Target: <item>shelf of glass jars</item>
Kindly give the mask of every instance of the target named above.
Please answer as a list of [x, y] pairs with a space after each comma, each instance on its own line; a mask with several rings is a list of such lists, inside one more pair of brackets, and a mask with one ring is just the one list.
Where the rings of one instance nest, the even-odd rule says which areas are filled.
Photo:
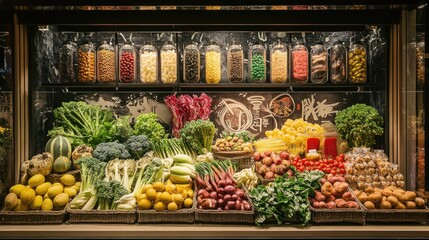
[[100, 83], [95, 83], [42, 83], [41, 87], [48, 88], [56, 88], [69, 89], [75, 91], [89, 91], [87, 90], [96, 91], [122, 91], [131, 90], [164, 91], [173, 91], [177, 89], [177, 84], [159, 84], [137, 83]]

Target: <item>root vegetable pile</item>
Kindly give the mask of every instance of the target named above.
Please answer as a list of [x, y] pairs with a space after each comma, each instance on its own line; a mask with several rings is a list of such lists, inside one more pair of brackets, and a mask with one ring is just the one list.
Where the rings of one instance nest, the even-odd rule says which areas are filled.
[[289, 177], [294, 176], [294, 171], [291, 167], [291, 162], [289, 158], [289, 153], [284, 151], [277, 155], [275, 152], [264, 152], [266, 153], [255, 152], [253, 156], [255, 163], [255, 168], [258, 174], [264, 179], [273, 179], [278, 176], [281, 176], [285, 174]]

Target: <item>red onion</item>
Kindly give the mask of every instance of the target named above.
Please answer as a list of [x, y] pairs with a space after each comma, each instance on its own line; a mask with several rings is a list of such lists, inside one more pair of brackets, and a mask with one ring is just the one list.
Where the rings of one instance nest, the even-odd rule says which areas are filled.
[[235, 207], [235, 203], [236, 205], [235, 201], [228, 201], [227, 203], [227, 207], [230, 209], [234, 209]]
[[235, 210], [240, 210], [241, 208], [241, 201], [237, 200], [235, 203]]
[[235, 193], [238, 197], [243, 198], [245, 194], [243, 190], [241, 189], [237, 189], [237, 191]]
[[226, 185], [224, 189], [225, 193], [226, 193], [231, 195], [235, 193], [235, 187], [231, 185], [227, 185], [227, 187]]
[[231, 195], [231, 199], [234, 201], [235, 201], [239, 198], [238, 197], [236, 194], [232, 194], [234, 195]]
[[223, 196], [225, 197], [222, 199], [226, 202], [231, 201], [232, 200], [231, 195], [227, 194]]

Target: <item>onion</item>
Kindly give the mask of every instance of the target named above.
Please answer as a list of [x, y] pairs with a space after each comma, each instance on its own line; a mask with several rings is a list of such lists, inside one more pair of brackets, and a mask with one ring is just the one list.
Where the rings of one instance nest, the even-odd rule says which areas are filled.
[[226, 193], [231, 195], [235, 193], [235, 187], [231, 185], [227, 185], [227, 187], [226, 185], [224, 189], [225, 193]]
[[235, 207], [236, 202], [234, 201], [228, 201], [227, 203], [227, 207], [230, 209], [234, 209]]
[[222, 199], [226, 202], [231, 201], [232, 200], [231, 195], [227, 194], [223, 196], [225, 197]]
[[237, 191], [235, 193], [238, 197], [243, 198], [245, 194], [243, 190], [241, 189], [237, 189]]
[[241, 201], [237, 200], [235, 203], [235, 210], [240, 210], [241, 208]]
[[247, 210], [251, 210], [252, 209], [250, 203], [248, 201], [244, 200], [242, 201], [242, 205], [244, 205], [244, 209]]
[[232, 180], [228, 178], [228, 179], [225, 180], [226, 185], [233, 185], [233, 184]]
[[234, 201], [235, 201], [239, 198], [238, 197], [236, 194], [232, 194], [234, 195], [231, 195], [231, 199]]
[[218, 186], [221, 188], [225, 187], [226, 185], [226, 181], [225, 180], [221, 180], [218, 182]]
[[214, 191], [210, 193], [209, 196], [210, 198], [217, 199], [218, 195], [217, 197], [217, 192]]
[[224, 189], [225, 188], [222, 187], [218, 188], [218, 193], [224, 194]]

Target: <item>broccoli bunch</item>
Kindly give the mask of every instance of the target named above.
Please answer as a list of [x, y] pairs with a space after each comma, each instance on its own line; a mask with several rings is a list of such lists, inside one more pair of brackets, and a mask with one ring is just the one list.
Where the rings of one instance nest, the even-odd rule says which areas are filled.
[[142, 134], [142, 135], [133, 136], [129, 137], [125, 144], [126, 147], [129, 152], [134, 159], [140, 159], [146, 152], [150, 151], [150, 143], [148, 138], [146, 135]]
[[95, 149], [93, 153], [93, 156], [98, 159], [104, 162], [107, 162], [116, 158], [122, 159], [126, 159], [131, 157], [131, 156], [127, 149], [124, 145], [117, 142], [108, 142], [104, 143], [100, 143]]

